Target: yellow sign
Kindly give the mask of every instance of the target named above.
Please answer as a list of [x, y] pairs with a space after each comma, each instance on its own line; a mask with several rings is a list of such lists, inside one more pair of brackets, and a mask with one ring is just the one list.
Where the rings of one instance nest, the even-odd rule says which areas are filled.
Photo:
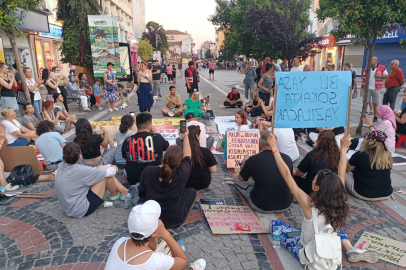
[[[173, 118], [169, 119], [153, 119], [152, 121], [152, 125], [155, 126], [176, 126], [180, 125], [180, 121], [185, 119], [177, 118]], [[122, 116], [113, 116], [111, 121], [90, 121], [90, 124], [93, 125], [100, 126], [104, 126], [115, 125], [120, 124]]]
[[1, 36], [0, 39], [0, 61], [4, 63], [6, 62], [5, 59], [5, 57], [3, 45], [3, 40]]

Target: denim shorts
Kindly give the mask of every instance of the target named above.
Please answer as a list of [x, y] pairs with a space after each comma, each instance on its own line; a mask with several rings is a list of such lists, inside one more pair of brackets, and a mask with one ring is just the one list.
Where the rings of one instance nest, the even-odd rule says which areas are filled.
[[19, 110], [19, 107], [16, 100], [16, 97], [1, 97], [1, 105], [2, 109], [9, 108], [7, 107], [11, 108], [16, 111]]

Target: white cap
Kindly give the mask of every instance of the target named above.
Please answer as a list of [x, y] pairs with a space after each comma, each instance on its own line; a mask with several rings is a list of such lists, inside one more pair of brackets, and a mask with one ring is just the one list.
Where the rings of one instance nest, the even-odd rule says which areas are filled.
[[151, 236], [155, 232], [158, 227], [159, 218], [161, 213], [161, 207], [156, 201], [152, 200], [147, 200], [144, 204], [133, 207], [129, 216], [128, 221], [128, 229], [130, 233], [135, 233], [140, 234], [144, 237], [140, 238], [132, 238], [135, 240], [142, 240]]

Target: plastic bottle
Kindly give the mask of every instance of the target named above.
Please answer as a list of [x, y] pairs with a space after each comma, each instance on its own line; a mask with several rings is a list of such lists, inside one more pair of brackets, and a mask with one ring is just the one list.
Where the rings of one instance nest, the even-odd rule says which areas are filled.
[[248, 117], [251, 117], [251, 113], [250, 114], [249, 112]]
[[180, 241], [179, 244], [186, 255], [186, 248], [183, 241]]
[[124, 208], [127, 209], [131, 208], [132, 204], [132, 201], [131, 190], [128, 190], [128, 194], [125, 197]]
[[275, 226], [273, 232], [273, 237], [272, 244], [274, 248], [275, 249], [279, 249], [280, 247], [280, 228], [277, 226]]

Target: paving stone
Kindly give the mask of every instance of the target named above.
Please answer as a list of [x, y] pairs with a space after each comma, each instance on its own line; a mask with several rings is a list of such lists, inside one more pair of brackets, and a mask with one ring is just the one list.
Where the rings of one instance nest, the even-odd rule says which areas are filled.
[[36, 267], [42, 267], [50, 265], [51, 261], [51, 258], [46, 258], [37, 260], [36, 261], [34, 265]]
[[244, 269], [248, 270], [249, 269], [258, 269], [258, 267], [254, 262], [250, 261], [248, 262], [241, 262], [242, 265]]

